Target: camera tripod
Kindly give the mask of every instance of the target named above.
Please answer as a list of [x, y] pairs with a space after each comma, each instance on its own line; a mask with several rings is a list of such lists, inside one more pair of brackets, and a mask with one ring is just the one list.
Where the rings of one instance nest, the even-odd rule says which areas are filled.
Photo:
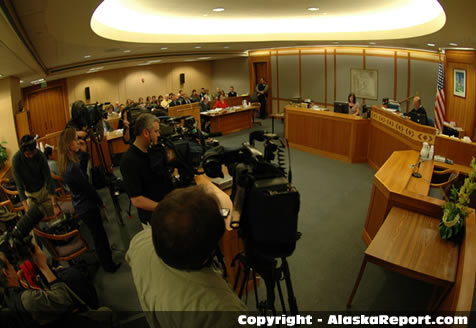
[[[281, 262], [279, 266], [277, 258], [262, 256], [251, 256], [245, 252], [241, 252], [232, 260], [232, 267], [238, 260], [238, 269], [235, 277], [234, 286], [236, 292], [240, 280], [242, 269], [244, 274], [241, 280], [241, 284], [238, 295], [241, 298], [249, 281], [251, 273], [255, 295], [256, 306], [258, 310], [262, 315], [266, 315], [266, 310], [271, 310], [272, 314], [276, 316], [275, 297], [275, 288], [277, 288], [283, 314], [287, 314], [287, 311], [281, 281], [285, 281], [289, 307], [291, 315], [297, 315], [298, 311], [297, 302], [293, 290], [288, 262], [285, 257], [281, 257]], [[259, 299], [257, 286], [256, 273], [260, 275], [265, 282], [266, 288], [266, 300], [260, 302]]]
[[[104, 175], [106, 184], [108, 188], [110, 195], [114, 205], [116, 215], [120, 224], [120, 225], [124, 226], [124, 222], [121, 213], [121, 209], [118, 198], [120, 193], [115, 190], [111, 179], [109, 175], [113, 175], [105, 168], [107, 167], [105, 157], [99, 141], [99, 136], [96, 132], [92, 132], [90, 136], [91, 138], [91, 154], [94, 150], [99, 160], [99, 167]], [[93, 161], [91, 157], [91, 166], [93, 166]]]

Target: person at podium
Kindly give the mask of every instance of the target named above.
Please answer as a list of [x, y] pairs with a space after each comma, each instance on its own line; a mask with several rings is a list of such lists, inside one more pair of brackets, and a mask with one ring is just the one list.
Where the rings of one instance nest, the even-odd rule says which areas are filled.
[[418, 95], [413, 98], [413, 109], [408, 113], [404, 115], [409, 116], [410, 120], [423, 125], [427, 125], [427, 114], [425, 110], [421, 104], [421, 99]]
[[357, 116], [360, 115], [361, 108], [359, 103], [357, 102], [356, 97], [354, 93], [350, 93], [348, 96], [348, 100], [349, 110], [348, 109], [349, 114]]

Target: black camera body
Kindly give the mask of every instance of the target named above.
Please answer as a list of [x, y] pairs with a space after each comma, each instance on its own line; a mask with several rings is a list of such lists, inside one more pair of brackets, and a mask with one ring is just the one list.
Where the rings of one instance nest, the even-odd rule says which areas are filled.
[[202, 156], [206, 150], [217, 144], [207, 142], [208, 134], [202, 132], [195, 127], [195, 119], [191, 116], [184, 116], [172, 118], [163, 116], [160, 120], [160, 135], [159, 142], [166, 155], [166, 166], [177, 169], [180, 177], [177, 183], [177, 187], [183, 187], [194, 184], [194, 177], [201, 164]]
[[[259, 257], [274, 258], [290, 256], [294, 251], [300, 234], [297, 232], [298, 214], [300, 206], [300, 194], [291, 183], [284, 166], [284, 144], [275, 134], [266, 134], [262, 131], [256, 131], [250, 134], [250, 143], [238, 148], [228, 149], [221, 146], [213, 148], [204, 154], [202, 164], [205, 173], [211, 178], [223, 177], [222, 165], [226, 165], [229, 173], [233, 178], [233, 188], [231, 197], [235, 208], [240, 214], [240, 222], [231, 222], [232, 228], [239, 229], [239, 233], [244, 242], [246, 252], [251, 253]], [[264, 141], [264, 155], [251, 145], [256, 141]]]
[[28, 259], [33, 249], [31, 242], [32, 237], [29, 234], [32, 229], [45, 217], [45, 213], [41, 211], [39, 205], [33, 205], [24, 216], [20, 218], [15, 226], [11, 230], [7, 231], [2, 235], [0, 237], [0, 249], [6, 256], [8, 260], [12, 265], [16, 265], [19, 261]]

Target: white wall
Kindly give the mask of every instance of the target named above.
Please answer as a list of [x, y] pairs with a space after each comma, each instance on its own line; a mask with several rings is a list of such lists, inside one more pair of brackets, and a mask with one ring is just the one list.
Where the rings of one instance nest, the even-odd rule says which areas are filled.
[[242, 58], [236, 58], [212, 61], [211, 64], [211, 82], [212, 86], [209, 92], [213, 92], [218, 87], [228, 93], [230, 86], [233, 86], [235, 90], [238, 94], [249, 94], [249, 73], [248, 60], [247, 56]]

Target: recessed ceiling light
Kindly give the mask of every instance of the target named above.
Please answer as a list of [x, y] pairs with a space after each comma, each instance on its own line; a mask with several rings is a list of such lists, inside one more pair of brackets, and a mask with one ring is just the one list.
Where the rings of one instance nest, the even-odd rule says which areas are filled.
[[221, 12], [225, 10], [223, 7], [216, 7], [218, 8], [214, 8], [213, 11], [216, 12]]
[[157, 63], [163, 61], [161, 60], [152, 60], [148, 61], [148, 63]]
[[161, 50], [167, 50], [169, 48], [167, 47], [161, 47]]
[[433, 43], [427, 43], [428, 46], [433, 47], [436, 45]]
[[309, 11], [317, 11], [321, 9], [314, 7], [310, 7], [306, 9]]
[[200, 57], [197, 59], [202, 60], [212, 59], [210, 58], [212, 57]]
[[458, 46], [458, 44], [453, 42], [450, 42], [449, 45], [452, 46]]
[[3, 74], [0, 73], [0, 77], [3, 77]]
[[231, 47], [227, 46], [224, 46], [225, 49], [229, 49]]
[[150, 65], [150, 63], [148, 62], [143, 63], [137, 64], [137, 66], [143, 66]]
[[328, 13], [326, 12], [324, 13], [322, 14], [324, 15], [328, 15]]
[[188, 60], [184, 60], [184, 62], [192, 62], [196, 60], [193, 59], [186, 59]]
[[45, 82], [44, 78], [42, 78], [40, 79], [34, 80], [29, 83], [33, 84], [39, 84]]
[[19, 83], [24, 83], [24, 81], [22, 80], [20, 80]]
[[196, 46], [193, 48], [199, 49], [202, 47], [200, 46]]
[[122, 52], [127, 53], [131, 52], [131, 50], [125, 50]]
[[339, 44], [339, 42], [335, 41], [331, 43], [335, 44]]
[[206, 17], [209, 15], [207, 14], [202, 15], [205, 17]]
[[84, 58], [90, 58], [92, 56], [90, 55], [85, 55]]
[[377, 43], [375, 42], [369, 42], [369, 44], [374, 45]]

